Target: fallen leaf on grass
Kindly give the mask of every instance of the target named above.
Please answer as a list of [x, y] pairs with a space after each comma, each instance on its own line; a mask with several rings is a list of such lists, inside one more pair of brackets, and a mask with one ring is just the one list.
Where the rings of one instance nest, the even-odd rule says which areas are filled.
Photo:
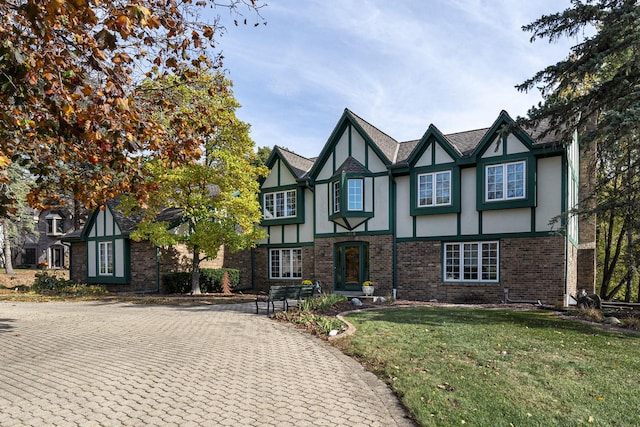
[[451, 384], [445, 383], [443, 384], [439, 384], [438, 383], [437, 388], [442, 390], [451, 392], [455, 391], [455, 388], [450, 385]]

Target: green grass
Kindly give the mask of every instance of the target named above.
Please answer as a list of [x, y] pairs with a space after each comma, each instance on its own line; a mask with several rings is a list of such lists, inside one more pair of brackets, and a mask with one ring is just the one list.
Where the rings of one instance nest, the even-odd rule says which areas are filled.
[[348, 318], [357, 328], [357, 334], [341, 343], [343, 351], [354, 356], [391, 386], [418, 422], [425, 426], [581, 426], [640, 426], [640, 337], [612, 332], [582, 324], [559, 319], [554, 313], [435, 307], [420, 307], [351, 313]]

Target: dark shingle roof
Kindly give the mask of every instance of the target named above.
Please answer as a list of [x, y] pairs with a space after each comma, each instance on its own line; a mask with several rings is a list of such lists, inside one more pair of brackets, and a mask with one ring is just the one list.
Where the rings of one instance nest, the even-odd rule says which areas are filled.
[[393, 164], [396, 160], [396, 155], [398, 150], [399, 144], [396, 140], [369, 123], [351, 111], [347, 109], [345, 110], [352, 116], [355, 121], [370, 138], [373, 142], [387, 158]]
[[543, 145], [557, 143], [560, 137], [553, 132], [548, 132], [543, 138], [542, 135], [543, 133], [548, 131], [549, 127], [550, 127], [548, 118], [540, 122], [535, 128], [526, 126], [522, 128], [533, 140], [535, 145]]
[[[124, 215], [122, 211], [118, 207], [120, 200], [121, 199], [117, 198], [108, 201], [107, 204], [113, 213], [114, 217], [120, 226], [122, 233], [126, 235], [129, 234], [135, 230], [142, 219], [142, 212], [127, 216]], [[156, 220], [166, 222], [170, 224], [179, 221], [182, 217], [184, 211], [180, 208], [166, 208], [161, 211], [156, 218]]]
[[488, 128], [469, 131], [461, 132], [444, 135], [448, 142], [464, 156], [470, 154], [478, 145], [488, 130], [490, 129]]
[[118, 207], [120, 201], [120, 197], [112, 199], [107, 202], [107, 204], [113, 213], [114, 217], [121, 228], [122, 234], [128, 234], [136, 229], [142, 218], [142, 213], [126, 216], [123, 213]]
[[[401, 142], [397, 141], [348, 109], [344, 110], [387, 158], [393, 165], [405, 164], [420, 142], [420, 139]], [[470, 157], [491, 128], [484, 128], [447, 134], [442, 134], [434, 127], [459, 154], [463, 157]], [[304, 177], [312, 167], [317, 158], [305, 158], [281, 147], [276, 146], [298, 175], [298, 179]], [[558, 142], [558, 137], [552, 133], [540, 137], [549, 126], [547, 121], [543, 121], [534, 128], [521, 128], [533, 141], [535, 146], [541, 146], [553, 144]], [[358, 162], [350, 158], [336, 171], [336, 175], [342, 172], [360, 172], [364, 169]], [[504, 114], [510, 119], [506, 112], [502, 112], [500, 118]], [[359, 170], [351, 170], [353, 168]]]
[[421, 140], [411, 140], [413, 141], [408, 141], [400, 143], [397, 156], [396, 163], [406, 162], [409, 157], [420, 141]]
[[278, 146], [273, 149], [277, 149], [291, 167], [297, 178], [301, 178], [310, 170], [314, 163], [314, 160], [308, 159], [293, 152]]
[[339, 176], [342, 172], [349, 173], [365, 173], [370, 172], [351, 156], [350, 155], [336, 171], [333, 176]]

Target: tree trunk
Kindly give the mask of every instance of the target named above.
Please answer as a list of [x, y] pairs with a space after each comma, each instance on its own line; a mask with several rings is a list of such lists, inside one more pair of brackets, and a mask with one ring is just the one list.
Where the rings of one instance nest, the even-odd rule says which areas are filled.
[[631, 302], [632, 285], [633, 283], [635, 266], [634, 268], [633, 264], [633, 258], [632, 254], [633, 248], [633, 232], [632, 227], [628, 227], [627, 234], [627, 250], [628, 254], [627, 269], [628, 269], [627, 276], [625, 294], [625, 302]]
[[200, 251], [198, 246], [194, 246], [193, 250], [192, 267], [192, 286], [191, 295], [197, 295], [201, 294], [200, 283], [199, 284], [200, 272], [200, 262], [201, 260], [199, 255]]
[[6, 274], [10, 274], [11, 275], [15, 274], [12, 265], [11, 248], [11, 244], [10, 244], [8, 227], [4, 223], [0, 223], [0, 227], [2, 230], [3, 235], [4, 251], [4, 257]]

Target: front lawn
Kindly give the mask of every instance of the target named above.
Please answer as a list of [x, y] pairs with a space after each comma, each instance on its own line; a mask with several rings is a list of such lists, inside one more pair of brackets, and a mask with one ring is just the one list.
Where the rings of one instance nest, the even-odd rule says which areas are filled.
[[587, 325], [559, 319], [553, 312], [492, 310], [469, 308], [415, 307], [360, 312], [348, 315], [348, 320], [357, 327], [357, 333], [339, 344], [345, 352], [355, 357], [390, 385], [420, 424], [426, 426], [579, 426], [623, 426], [640, 425], [640, 337], [608, 331]]

